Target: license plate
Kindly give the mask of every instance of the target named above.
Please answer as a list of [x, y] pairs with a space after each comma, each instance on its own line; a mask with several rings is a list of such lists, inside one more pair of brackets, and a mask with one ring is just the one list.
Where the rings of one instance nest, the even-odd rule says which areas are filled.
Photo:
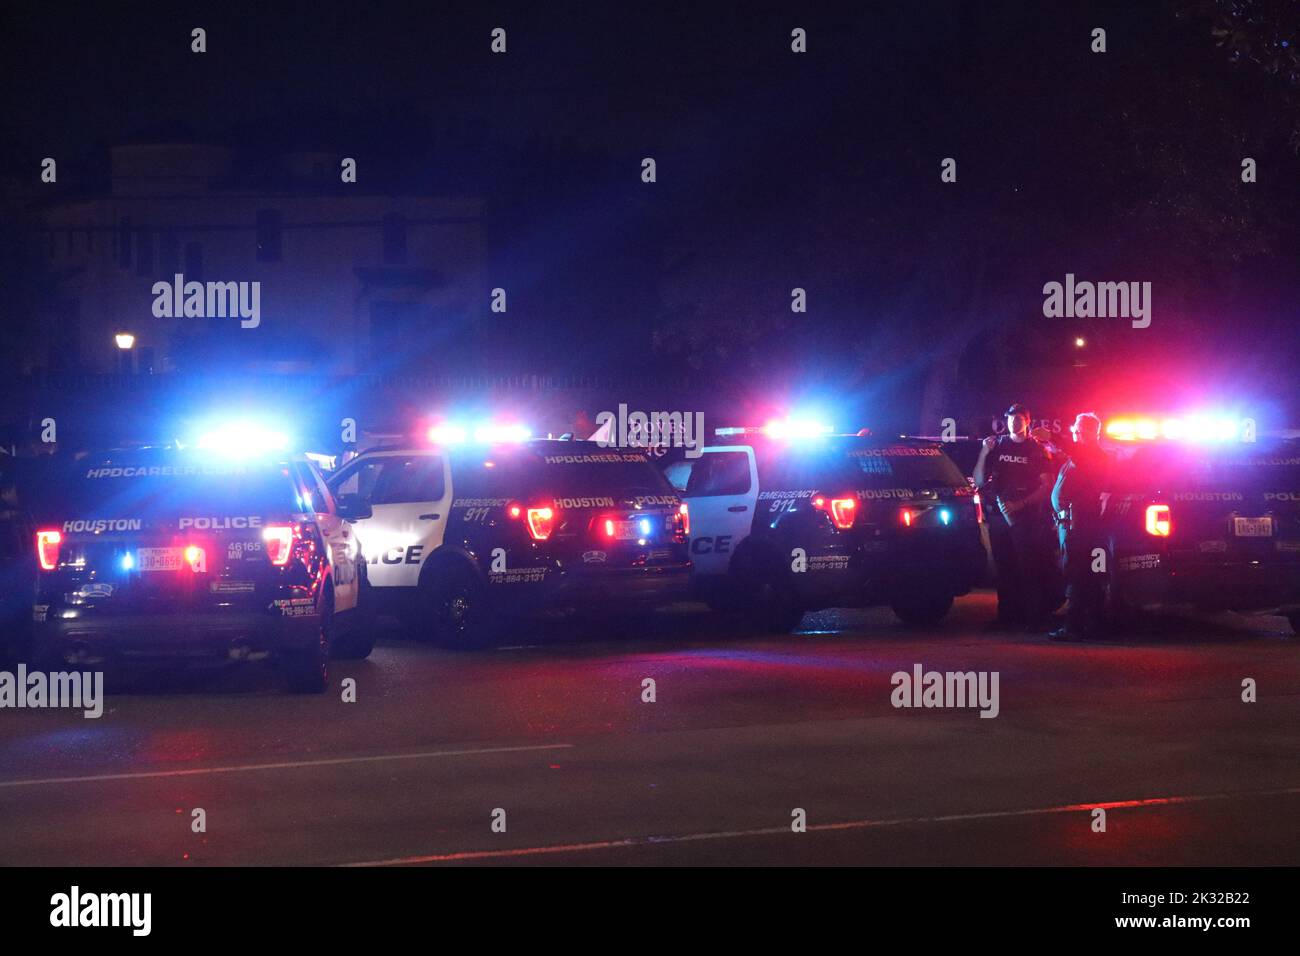
[[137, 551], [136, 566], [140, 572], [149, 572], [160, 571], [164, 572], [181, 570], [186, 565], [184, 548], [142, 548]]
[[617, 520], [613, 522], [614, 528], [614, 536], [616, 540], [634, 540], [649, 537], [650, 531], [641, 527], [642, 522], [646, 522], [648, 528], [652, 530], [653, 526], [649, 519]]
[[1272, 517], [1251, 518], [1247, 517], [1234, 517], [1234, 534], [1238, 537], [1271, 537], [1273, 533]]

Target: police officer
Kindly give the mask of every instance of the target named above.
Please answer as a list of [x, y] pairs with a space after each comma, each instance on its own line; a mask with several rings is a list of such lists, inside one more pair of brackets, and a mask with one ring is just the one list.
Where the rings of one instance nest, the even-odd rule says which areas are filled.
[[1023, 404], [1013, 404], [1006, 412], [1007, 433], [985, 438], [973, 474], [984, 501], [997, 580], [998, 607], [996, 627], [1004, 629], [1022, 627], [1033, 632], [1045, 629], [1052, 607], [1048, 605], [1055, 588], [1052, 578], [1052, 533], [1048, 503], [1055, 468], [1044, 445], [1030, 435], [1030, 412]]
[[1065, 625], [1048, 635], [1052, 640], [1083, 640], [1096, 634], [1103, 622], [1103, 574], [1093, 570], [1093, 549], [1106, 546], [1101, 532], [1102, 498], [1110, 472], [1111, 460], [1099, 443], [1101, 421], [1094, 413], [1080, 413], [1070, 430], [1074, 440], [1068, 459], [1061, 468], [1051, 495], [1052, 506], [1063, 535], [1062, 547], [1069, 602]]

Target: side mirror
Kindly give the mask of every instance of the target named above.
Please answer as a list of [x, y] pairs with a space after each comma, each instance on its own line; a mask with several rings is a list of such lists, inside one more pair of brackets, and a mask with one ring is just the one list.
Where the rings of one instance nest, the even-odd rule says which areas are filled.
[[338, 496], [336, 504], [339, 515], [345, 519], [353, 521], [367, 519], [373, 516], [372, 507], [358, 494], [346, 494]]

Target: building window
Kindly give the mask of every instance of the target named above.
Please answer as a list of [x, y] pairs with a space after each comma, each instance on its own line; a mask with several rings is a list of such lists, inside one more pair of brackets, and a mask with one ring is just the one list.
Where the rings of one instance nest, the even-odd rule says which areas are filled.
[[173, 229], [166, 229], [160, 237], [160, 271], [162, 275], [170, 279], [179, 271], [180, 261], [180, 253], [178, 237]]
[[400, 213], [390, 213], [384, 217], [382, 226], [383, 260], [385, 264], [393, 264], [405, 262], [407, 251], [407, 225], [405, 216]]
[[203, 281], [203, 248], [201, 243], [195, 242], [190, 242], [185, 244], [184, 257], [184, 274], [187, 281]]
[[152, 230], [146, 227], [137, 231], [136, 275], [141, 277], [150, 276], [154, 270], [154, 240]]
[[282, 217], [279, 211], [267, 209], [258, 211], [256, 218], [256, 259], [262, 262], [277, 262], [281, 260], [282, 250]]
[[131, 226], [131, 218], [123, 217], [119, 219], [118, 230], [118, 258], [119, 266], [123, 268], [130, 268], [132, 257]]

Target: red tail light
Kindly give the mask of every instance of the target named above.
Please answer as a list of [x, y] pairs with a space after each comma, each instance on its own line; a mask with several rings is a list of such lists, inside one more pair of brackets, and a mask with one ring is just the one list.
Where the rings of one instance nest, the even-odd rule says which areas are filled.
[[680, 535], [683, 539], [690, 536], [690, 520], [688, 504], [684, 502], [680, 504], [677, 514], [677, 525]]
[[288, 563], [292, 555], [295, 536], [295, 528], [290, 525], [268, 525], [263, 528], [262, 536], [266, 546], [268, 557], [273, 565], [283, 566]]
[[977, 491], [973, 497], [974, 504], [977, 523], [984, 523], [984, 514], [980, 495]]
[[206, 553], [202, 547], [195, 545], [188, 545], [184, 550], [184, 557], [191, 570], [195, 572], [202, 572], [206, 571]]
[[829, 498], [822, 495], [815, 495], [812, 501], [813, 507], [829, 514], [835, 527], [844, 530], [852, 527], [856, 516], [858, 503], [855, 496], [848, 496]]
[[548, 539], [554, 529], [556, 518], [556, 511], [550, 507], [531, 507], [526, 510], [526, 519], [529, 532], [534, 540], [543, 541]]
[[902, 523], [909, 528], [912, 524], [915, 516], [913, 511], [910, 509], [902, 509], [900, 516]]
[[1172, 525], [1170, 507], [1164, 504], [1152, 504], [1145, 509], [1145, 530], [1149, 535], [1161, 537], [1167, 537], [1171, 535]]
[[41, 530], [36, 533], [36, 545], [39, 562], [42, 569], [48, 571], [55, 570], [57, 566], [61, 540], [61, 530]]

